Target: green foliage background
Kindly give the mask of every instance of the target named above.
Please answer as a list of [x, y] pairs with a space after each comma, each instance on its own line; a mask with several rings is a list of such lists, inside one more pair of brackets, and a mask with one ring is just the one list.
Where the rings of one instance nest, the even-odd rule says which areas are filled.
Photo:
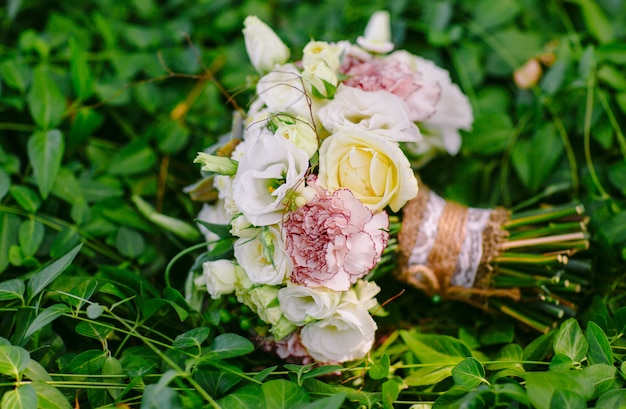
[[[0, 8], [0, 387], [2, 408], [65, 408], [77, 401], [81, 407], [131, 406], [152, 407], [404, 407], [435, 402], [435, 407], [573, 407], [618, 407], [625, 404], [622, 334], [626, 329], [623, 280], [626, 255], [626, 74], [626, 4], [620, 0], [339, 1], [121, 0], [50, 1], [6, 0]], [[268, 23], [296, 53], [312, 38], [330, 41], [357, 39], [374, 10], [389, 9], [396, 46], [433, 60], [445, 67], [471, 100], [475, 116], [473, 131], [465, 134], [459, 156], [437, 158], [421, 169], [422, 180], [445, 197], [472, 206], [506, 206], [513, 209], [580, 199], [591, 219], [593, 274], [579, 317], [542, 336], [503, 319], [453, 303], [436, 303], [411, 290], [387, 307], [391, 314], [380, 322], [386, 337], [369, 359], [349, 369], [289, 366], [253, 348], [245, 332], [254, 323], [226, 299], [201, 314], [191, 311], [180, 293], [195, 253], [176, 258], [178, 253], [202, 241], [193, 221], [200, 207], [182, 190], [199, 178], [192, 158], [230, 128], [232, 107], [248, 104], [255, 73], [247, 60], [240, 28], [246, 15], [255, 14]], [[554, 58], [535, 87], [522, 91], [512, 81], [513, 70], [546, 53]], [[389, 278], [385, 290], [390, 297], [402, 287]]]

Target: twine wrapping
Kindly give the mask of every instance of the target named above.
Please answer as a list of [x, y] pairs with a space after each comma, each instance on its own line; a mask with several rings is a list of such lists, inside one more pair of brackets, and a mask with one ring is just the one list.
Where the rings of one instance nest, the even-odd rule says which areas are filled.
[[461, 299], [480, 305], [487, 297], [494, 296], [520, 299], [520, 292], [518, 288], [502, 289], [490, 288], [491, 260], [502, 253], [501, 245], [508, 239], [508, 234], [501, 226], [510, 216], [504, 208], [484, 209], [470, 208], [450, 201], [446, 201], [422, 185], [417, 197], [404, 206], [402, 227], [398, 235], [400, 250], [400, 263], [399, 278], [432, 296], [439, 295], [448, 299]]

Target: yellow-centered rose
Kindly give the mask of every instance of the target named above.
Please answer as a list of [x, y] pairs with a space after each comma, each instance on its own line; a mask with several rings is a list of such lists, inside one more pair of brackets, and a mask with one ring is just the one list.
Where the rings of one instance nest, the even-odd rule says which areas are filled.
[[321, 186], [331, 191], [343, 188], [349, 189], [362, 203], [373, 211], [382, 210], [388, 205], [392, 211], [396, 212], [401, 209], [404, 204], [415, 197], [418, 191], [418, 185], [409, 161], [400, 149], [397, 143], [390, 141], [386, 138], [371, 132], [344, 128], [325, 139], [320, 148], [319, 157], [319, 169], [318, 182]]

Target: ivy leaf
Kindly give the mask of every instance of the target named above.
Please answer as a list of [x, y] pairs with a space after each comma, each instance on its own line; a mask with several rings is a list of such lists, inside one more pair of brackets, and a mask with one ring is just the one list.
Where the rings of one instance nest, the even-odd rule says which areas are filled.
[[31, 300], [44, 289], [62, 273], [71, 263], [82, 247], [82, 244], [79, 244], [66, 254], [40, 270], [31, 277], [27, 285], [29, 296]]
[[578, 323], [575, 318], [570, 318], [561, 324], [561, 325], [555, 336], [553, 343], [554, 352], [557, 354], [562, 354], [567, 356], [575, 362], [581, 362], [587, 353], [589, 346]]
[[11, 376], [18, 380], [27, 366], [30, 359], [30, 354], [23, 348], [11, 345], [0, 345], [0, 374]]
[[267, 408], [282, 409], [289, 409], [299, 404], [308, 402], [309, 400], [308, 396], [304, 389], [292, 382], [284, 379], [279, 379], [266, 382], [262, 385], [262, 389], [265, 402]]
[[456, 385], [465, 387], [470, 390], [476, 388], [482, 383], [488, 383], [485, 377], [485, 370], [481, 363], [475, 357], [468, 357], [455, 366], [451, 371], [453, 379]]
[[382, 379], [387, 377], [389, 373], [390, 361], [388, 354], [383, 354], [379, 362], [375, 362], [369, 369], [369, 376], [373, 379]]
[[225, 333], [217, 336], [212, 342], [204, 359], [226, 359], [243, 355], [250, 353], [254, 350], [254, 346], [251, 341], [237, 334], [231, 333]]
[[38, 186], [40, 194], [44, 200], [46, 199], [54, 184], [56, 176], [59, 172], [64, 152], [64, 143], [62, 134], [58, 129], [49, 130], [36, 132], [29, 138], [27, 146], [29, 161], [33, 169], [35, 180]]

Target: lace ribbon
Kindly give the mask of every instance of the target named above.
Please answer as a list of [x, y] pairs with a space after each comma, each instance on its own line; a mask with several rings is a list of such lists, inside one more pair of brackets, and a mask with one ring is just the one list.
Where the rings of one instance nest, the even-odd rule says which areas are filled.
[[501, 289], [489, 288], [491, 268], [489, 262], [502, 252], [500, 247], [506, 240], [508, 236], [507, 232], [501, 228], [503, 222], [508, 219], [508, 212], [503, 208], [489, 209], [470, 208], [443, 199], [421, 184], [419, 195], [404, 206], [402, 228], [398, 236], [400, 247], [400, 278], [432, 296], [438, 294], [447, 298], [461, 298], [465, 300], [472, 297], [504, 296], [519, 299], [519, 289]]

